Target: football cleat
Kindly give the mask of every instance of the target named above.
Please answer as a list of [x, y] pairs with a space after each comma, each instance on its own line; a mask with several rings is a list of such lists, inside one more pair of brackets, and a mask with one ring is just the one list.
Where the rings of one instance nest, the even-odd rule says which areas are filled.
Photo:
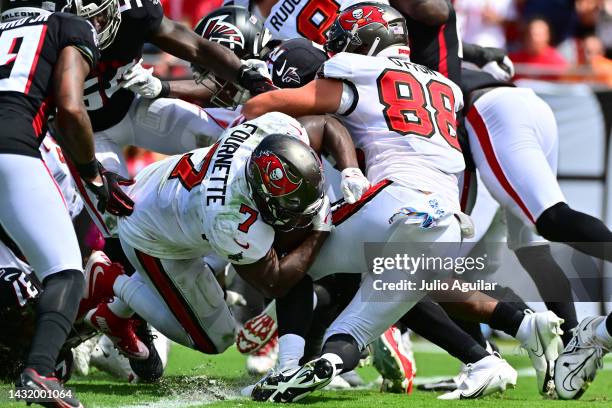
[[23, 390], [26, 394], [31, 393], [36, 396], [36, 391], [45, 390], [47, 393], [52, 395], [52, 397], [43, 401], [39, 398], [33, 400], [26, 398], [25, 400], [28, 405], [34, 402], [48, 407], [67, 408], [82, 408], [83, 406], [78, 399], [74, 396], [70, 390], [65, 389], [58, 379], [54, 377], [47, 377], [39, 375], [34, 369], [26, 368], [20, 375], [17, 381], [16, 386], [18, 390]]
[[262, 313], [248, 320], [238, 332], [236, 338], [237, 350], [243, 354], [251, 354], [257, 351], [263, 347], [277, 335], [276, 301], [272, 301], [267, 306]]
[[371, 344], [372, 361], [374, 366], [383, 378], [381, 391], [395, 393], [411, 393], [413, 384], [414, 376], [413, 366], [404, 347], [401, 332], [393, 325]]
[[326, 359], [321, 357], [306, 364], [300, 367], [288, 369], [283, 372], [272, 372], [257, 383], [254, 387], [251, 393], [251, 398], [256, 401], [265, 401], [286, 403], [299, 401], [311, 393], [327, 386], [338, 373], [336, 366]]
[[437, 399], [446, 400], [474, 399], [499, 392], [504, 392], [508, 386], [515, 388], [517, 380], [517, 372], [507, 362], [497, 355], [491, 355], [484, 358], [475, 363], [466, 365], [462, 371], [459, 378], [459, 384], [456, 390], [449, 392], [438, 397]]
[[550, 311], [535, 313], [530, 310], [526, 310], [524, 319], [521, 325], [526, 324], [528, 325], [529, 338], [522, 343], [521, 347], [526, 350], [536, 371], [537, 383], [539, 393], [546, 396], [553, 397], [555, 396], [554, 372], [556, 360], [563, 349], [563, 343], [560, 336], [563, 332], [560, 327], [564, 320], [558, 317]]
[[267, 373], [276, 365], [278, 358], [278, 337], [275, 335], [261, 348], [251, 353], [246, 360], [246, 368], [248, 373], [254, 375], [263, 375]]
[[82, 316], [88, 311], [94, 308], [100, 303], [106, 300], [114, 297], [113, 285], [117, 277], [125, 273], [122, 264], [111, 262], [104, 252], [100, 251], [94, 251], [91, 255], [84, 269], [85, 282], [84, 293], [79, 308], [78, 316]]
[[149, 351], [145, 344], [139, 339], [135, 332], [135, 326], [140, 322], [131, 318], [126, 319], [116, 316], [109, 308], [107, 303], [100, 303], [97, 308], [90, 310], [86, 315], [85, 322], [95, 329], [108, 336], [122, 354], [129, 358], [142, 360], [146, 360], [149, 356]]
[[340, 377], [346, 381], [352, 388], [357, 387], [361, 387], [365, 386], [365, 382], [355, 370], [351, 370], [351, 371], [344, 372], [340, 374]]
[[[130, 359], [129, 363], [134, 372], [142, 382], [156, 382], [163, 376], [165, 365], [162, 355], [164, 355], [167, 364], [167, 357], [169, 344], [167, 339], [156, 331], [154, 335], [151, 328], [146, 322], [141, 321], [136, 331], [137, 335], [149, 350], [149, 355], [146, 360]], [[161, 341], [156, 340], [159, 338]]]
[[75, 370], [78, 375], [85, 376], [89, 374], [91, 355], [98, 341], [98, 337], [97, 335], [83, 342], [76, 347], [72, 349]]
[[555, 386], [557, 394], [561, 399], [578, 399], [581, 397], [595, 377], [598, 369], [603, 368], [603, 356], [610, 351], [609, 347], [606, 347], [596, 338], [595, 331], [599, 324], [605, 324], [605, 317], [590, 317], [583, 320], [574, 331], [574, 335], [563, 352], [557, 360], [555, 374]]
[[[462, 372], [465, 370], [465, 366], [463, 366], [459, 374], [451, 378], [444, 379], [428, 383], [425, 383], [417, 385], [417, 389], [421, 391], [436, 392], [443, 391], [448, 392], [453, 391], [457, 389], [460, 383], [461, 377]], [[499, 349], [495, 344], [488, 340], [486, 342], [486, 351], [490, 354], [499, 353]]]
[[111, 340], [106, 335], [102, 335], [98, 340], [92, 352], [90, 360], [90, 365], [119, 379], [130, 382], [138, 382], [139, 378], [131, 367], [128, 359], [118, 351]]

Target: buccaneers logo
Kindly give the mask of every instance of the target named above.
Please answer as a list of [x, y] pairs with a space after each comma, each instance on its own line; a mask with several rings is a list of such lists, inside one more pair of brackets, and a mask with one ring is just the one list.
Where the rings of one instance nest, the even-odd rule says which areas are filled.
[[287, 195], [295, 191], [300, 187], [302, 180], [293, 180], [281, 161], [277, 156], [270, 152], [265, 151], [259, 155], [253, 157], [253, 160], [256, 165], [265, 188], [270, 195], [274, 197], [279, 197]]
[[228, 17], [228, 15], [221, 15], [210, 19], [204, 28], [202, 36], [207, 39], [225, 45], [232, 50], [235, 50], [237, 47], [241, 49], [245, 48], [245, 41], [242, 32], [234, 25], [224, 20]]
[[355, 28], [360, 28], [370, 24], [378, 23], [388, 28], [388, 24], [383, 16], [384, 10], [375, 6], [363, 6], [365, 7], [358, 8], [351, 11], [347, 11], [339, 16], [339, 22], [342, 28], [347, 31], [351, 31]]

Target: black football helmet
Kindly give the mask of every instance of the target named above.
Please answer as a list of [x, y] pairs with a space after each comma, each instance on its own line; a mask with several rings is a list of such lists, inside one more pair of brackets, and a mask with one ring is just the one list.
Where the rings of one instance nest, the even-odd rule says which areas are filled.
[[90, 21], [95, 28], [97, 32], [98, 45], [101, 50], [107, 48], [114, 40], [119, 28], [121, 21], [121, 15], [119, 9], [118, 0], [52, 0], [48, 1], [44, 0], [1, 0], [2, 21], [9, 21], [26, 17], [55, 12], [65, 12], [74, 14], [82, 17]]
[[313, 218], [322, 207], [324, 200], [324, 181], [322, 164], [315, 152], [308, 146], [294, 137], [282, 134], [270, 134], [254, 150], [246, 165], [246, 176], [255, 202], [264, 221], [270, 225], [282, 231], [288, 231], [309, 226], [312, 222]]
[[[224, 6], [212, 12], [200, 20], [193, 30], [203, 38], [220, 44], [228, 48], [243, 60], [260, 58], [267, 50], [266, 46], [270, 40], [271, 36], [268, 30], [264, 27], [263, 22], [249, 12], [246, 8], [238, 6]], [[197, 83], [208, 86], [214, 93], [210, 103], [225, 108], [234, 108], [248, 98], [247, 91], [229, 82], [218, 80], [207, 70], [193, 63], [194, 78]]]
[[305, 85], [315, 79], [316, 75], [320, 68], [327, 59], [327, 56], [320, 45], [303, 38], [297, 38], [284, 41], [267, 55], [267, 59], [268, 69], [272, 78], [273, 84], [279, 88], [297, 88]]
[[373, 2], [364, 2], [353, 5], [341, 12], [329, 30], [325, 49], [330, 56], [342, 52], [347, 52], [370, 56], [378, 55], [382, 51], [393, 46], [408, 47], [408, 32], [405, 19], [400, 13], [389, 5]]

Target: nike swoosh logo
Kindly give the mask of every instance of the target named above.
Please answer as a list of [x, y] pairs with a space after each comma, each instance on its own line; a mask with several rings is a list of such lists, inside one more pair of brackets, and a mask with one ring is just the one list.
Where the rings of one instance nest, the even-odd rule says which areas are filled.
[[239, 242], [234, 238], [235, 243], [244, 249], [245, 249], [245, 250], [250, 248], [250, 243], [244, 244], [243, 244]]
[[572, 371], [570, 371], [569, 375], [564, 378], [563, 385], [564, 389], [570, 391], [575, 391], [576, 389], [572, 384], [575, 377], [579, 374], [581, 370], [596, 353], [594, 352], [580, 364], [575, 367]]
[[460, 395], [460, 399], [473, 399], [477, 398], [481, 395], [491, 382], [493, 379], [493, 377], [491, 377], [478, 389], [473, 392], [473, 393], [469, 394], [461, 392]]
[[93, 273], [93, 277], [89, 288], [89, 297], [92, 297], [95, 289], [95, 285], [97, 280], [98, 275], [102, 274], [104, 273], [104, 269], [100, 266], [96, 266], [94, 269]]
[[17, 272], [15, 273], [11, 273], [7, 274], [3, 277], [5, 282], [11, 282], [11, 278], [13, 277], [22, 274]]
[[276, 73], [278, 76], [282, 76], [283, 72], [284, 72], [287, 61], [285, 60], [282, 67], [281, 66], [280, 70], [277, 70]]

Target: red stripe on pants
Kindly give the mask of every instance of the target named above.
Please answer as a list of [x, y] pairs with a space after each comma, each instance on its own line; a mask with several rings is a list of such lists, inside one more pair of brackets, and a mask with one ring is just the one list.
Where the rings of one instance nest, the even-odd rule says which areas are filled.
[[483, 151], [488, 164], [498, 181], [506, 192], [516, 203], [530, 220], [535, 224], [535, 220], [525, 204], [508, 180], [495, 154], [489, 133], [485, 123], [474, 105], [469, 111], [467, 115], [467, 120], [473, 128], [478, 138], [481, 147]]
[[172, 280], [168, 276], [161, 263], [161, 260], [141, 252], [135, 249], [135, 254], [149, 277], [177, 320], [187, 332], [194, 342], [197, 350], [207, 354], [217, 354], [218, 352], [216, 348], [197, 320], [193, 312], [189, 307]]

